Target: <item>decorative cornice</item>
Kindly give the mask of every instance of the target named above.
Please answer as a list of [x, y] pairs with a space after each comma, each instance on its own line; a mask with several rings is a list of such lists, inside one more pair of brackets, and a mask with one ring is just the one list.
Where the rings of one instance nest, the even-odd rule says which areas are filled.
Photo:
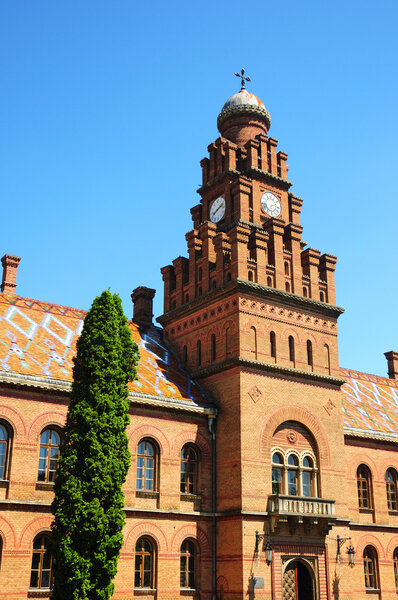
[[335, 386], [341, 387], [346, 381], [345, 379], [324, 374], [301, 370], [272, 363], [267, 363], [251, 359], [237, 357], [224, 362], [191, 372], [193, 379], [199, 379], [236, 367], [259, 371], [262, 371], [291, 378], [303, 380]]
[[217, 121], [217, 126], [219, 130], [221, 125], [230, 117], [238, 116], [241, 114], [254, 115], [266, 124], [268, 131], [271, 125], [271, 118], [269, 112], [264, 108], [258, 106], [246, 104], [237, 105], [228, 107], [222, 110], [218, 116]]
[[243, 174], [251, 178], [254, 175], [263, 180], [271, 182], [269, 183], [277, 184], [278, 186], [288, 190], [293, 184], [293, 183], [289, 181], [271, 173], [267, 171], [264, 171], [260, 169], [255, 167], [250, 168], [242, 171], [242, 175]]
[[317, 313], [328, 317], [337, 318], [344, 312], [343, 308], [326, 303], [301, 296], [256, 283], [240, 279], [236, 279], [225, 283], [222, 287], [215, 290], [211, 290], [199, 297], [193, 299], [189, 302], [181, 306], [167, 312], [156, 319], [163, 327], [176, 318], [181, 318], [189, 315], [200, 305], [215, 299], [220, 299], [236, 291], [255, 294], [266, 300], [281, 302], [288, 306]]
[[301, 296], [288, 292], [256, 283], [238, 279], [236, 281], [238, 289], [247, 292], [252, 291], [264, 298], [278, 298], [286, 305], [305, 310], [315, 311], [325, 316], [337, 318], [344, 312], [344, 308], [333, 305]]
[[373, 440], [376, 441], [383, 441], [397, 443], [398, 441], [398, 434], [391, 433], [387, 432], [382, 432], [371, 430], [365, 430], [357, 428], [344, 427], [344, 435], [347, 437], [353, 437]]
[[[199, 404], [193, 401], [176, 399], [172, 397], [160, 396], [129, 391], [129, 396], [132, 405], [150, 406], [154, 408], [165, 408], [169, 410], [175, 410], [183, 412], [214, 416], [217, 414], [217, 409], [212, 405], [203, 403]], [[55, 392], [69, 395], [72, 388], [72, 383], [67, 381], [36, 376], [31, 376], [15, 373], [6, 373], [0, 372], [0, 385], [50, 392]]]

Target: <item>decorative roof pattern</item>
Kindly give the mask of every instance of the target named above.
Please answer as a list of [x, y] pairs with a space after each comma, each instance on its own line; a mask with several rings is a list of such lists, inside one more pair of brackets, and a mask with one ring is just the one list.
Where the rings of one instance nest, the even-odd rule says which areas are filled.
[[[0, 294], [0, 371], [72, 381], [73, 358], [76, 352], [76, 341], [82, 330], [85, 311], [6, 294]], [[162, 343], [161, 331], [153, 326], [144, 334], [135, 323], [129, 323], [134, 341], [138, 344], [141, 356], [138, 368], [138, 380], [129, 384], [130, 391], [182, 400], [189, 400], [204, 403], [204, 398], [200, 391], [172, 354]]]
[[344, 426], [351, 429], [388, 434], [398, 434], [398, 381], [391, 379], [346, 369], [341, 369], [341, 374], [347, 380], [342, 388], [343, 394], [342, 405]]

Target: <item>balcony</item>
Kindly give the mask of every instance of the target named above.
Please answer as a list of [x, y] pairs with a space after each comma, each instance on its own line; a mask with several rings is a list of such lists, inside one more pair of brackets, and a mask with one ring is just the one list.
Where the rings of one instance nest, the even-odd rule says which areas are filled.
[[281, 495], [273, 495], [268, 497], [268, 512], [271, 517], [272, 528], [275, 533], [279, 533], [283, 525], [287, 524], [291, 533], [295, 533], [298, 527], [302, 525], [306, 533], [310, 533], [312, 529], [317, 528], [322, 535], [326, 535], [336, 521], [334, 501], [320, 498], [315, 498]]

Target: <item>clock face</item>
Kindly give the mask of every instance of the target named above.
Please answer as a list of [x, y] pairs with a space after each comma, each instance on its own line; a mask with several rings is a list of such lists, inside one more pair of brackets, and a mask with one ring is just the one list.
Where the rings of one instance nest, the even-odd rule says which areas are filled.
[[261, 197], [261, 204], [263, 211], [267, 214], [272, 217], [278, 217], [281, 213], [281, 205], [280, 201], [273, 193], [269, 192], [265, 192]]
[[210, 208], [210, 218], [213, 223], [217, 223], [224, 217], [225, 213], [225, 199], [222, 197], [218, 197], [212, 204]]

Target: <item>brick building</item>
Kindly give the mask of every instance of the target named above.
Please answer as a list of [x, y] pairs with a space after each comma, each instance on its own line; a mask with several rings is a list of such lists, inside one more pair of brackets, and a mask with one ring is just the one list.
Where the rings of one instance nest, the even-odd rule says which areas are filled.
[[[152, 321], [153, 290], [138, 286], [132, 295], [134, 307], [131, 331], [141, 350], [137, 381], [130, 383], [131, 421], [128, 432], [133, 462], [125, 485], [126, 537], [115, 582], [117, 599], [172, 600], [186, 596], [201, 600], [259, 598], [278, 600], [361, 600], [369, 594], [384, 599], [394, 599], [398, 592], [398, 516], [397, 493], [398, 353], [387, 352], [388, 379], [339, 367], [336, 321], [343, 310], [336, 305], [334, 279], [336, 257], [312, 248], [303, 241], [300, 220], [302, 200], [290, 191], [286, 153], [277, 150], [277, 140], [268, 136], [270, 117], [262, 102], [242, 86], [242, 90], [227, 101], [217, 119], [221, 137], [208, 146], [209, 156], [202, 160], [201, 202], [191, 210], [194, 228], [186, 235], [189, 257], [179, 257], [162, 269], [164, 284], [164, 312], [157, 327]], [[19, 257], [4, 255], [0, 305], [0, 537], [1, 543], [0, 598], [49, 597], [52, 561], [47, 545], [51, 519], [50, 505], [61, 431], [67, 409], [75, 347], [85, 311], [18, 296], [15, 292]]]

